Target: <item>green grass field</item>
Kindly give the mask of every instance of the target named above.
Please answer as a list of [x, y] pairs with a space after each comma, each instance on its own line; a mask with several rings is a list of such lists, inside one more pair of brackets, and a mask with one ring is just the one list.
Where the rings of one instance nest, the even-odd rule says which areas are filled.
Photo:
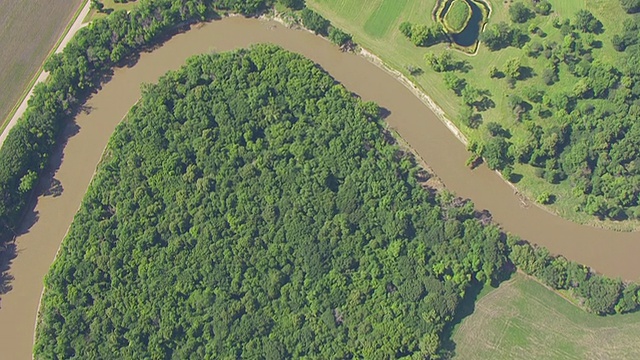
[[0, 94], [0, 122], [3, 123], [12, 110], [28, 90], [28, 84], [35, 79], [41, 65], [58, 40], [83, 0], [72, 0], [57, 2], [52, 1], [44, 2], [39, 2], [31, 0], [0, 0], [0, 49], [0, 83], [2, 87]]
[[101, 0], [104, 6], [103, 12], [98, 12], [92, 9], [83, 21], [85, 24], [95, 19], [104, 17], [108, 15], [108, 13], [118, 10], [130, 10], [135, 6], [137, 1], [133, 1], [126, 3], [115, 3], [114, 0]]
[[[445, 87], [442, 74], [435, 72], [426, 66], [424, 56], [427, 52], [440, 53], [447, 50], [447, 44], [440, 44], [427, 48], [416, 47], [398, 31], [398, 26], [404, 21], [420, 24], [433, 24], [432, 13], [437, 0], [307, 0], [307, 5], [330, 20], [338, 27], [352, 34], [355, 41], [382, 58], [389, 65], [407, 75], [434, 100], [470, 139], [480, 140], [489, 135], [484, 128], [472, 129], [460, 124], [457, 120], [462, 101]], [[562, 64], [560, 68], [560, 80], [550, 87], [545, 85], [541, 77], [546, 61], [543, 56], [536, 59], [527, 57], [523, 50], [511, 47], [490, 53], [482, 44], [476, 57], [454, 52], [454, 57], [468, 62], [472, 69], [466, 74], [456, 74], [466, 79], [471, 86], [489, 91], [496, 107], [482, 113], [483, 121], [495, 121], [509, 129], [513, 136], [510, 140], [515, 144], [528, 142], [523, 124], [515, 122], [505, 94], [509, 92], [519, 92], [528, 87], [544, 90], [550, 93], [560, 93], [572, 90], [577, 80]], [[610, 38], [621, 31], [622, 19], [626, 16], [616, 0], [549, 0], [552, 5], [552, 13], [548, 16], [537, 16], [531, 22], [537, 25], [545, 34], [544, 38], [538, 35], [529, 34], [533, 42], [554, 41], [562, 44], [563, 37], [552, 24], [555, 18], [572, 18], [577, 10], [585, 8], [592, 12], [604, 25], [605, 33], [596, 37], [603, 46], [593, 50], [594, 57], [615, 63], [617, 54], [612, 47]], [[572, 194], [572, 187], [567, 183], [553, 185], [535, 176], [533, 167], [517, 165], [514, 171], [525, 176], [516, 186], [531, 199], [535, 199], [543, 192], [550, 192], [558, 198], [553, 205], [549, 205], [550, 210], [564, 217], [580, 223], [590, 223], [597, 226], [622, 229], [637, 228], [640, 223], [631, 221], [623, 223], [601, 222], [583, 213], [577, 213], [574, 209], [579, 202]], [[520, 58], [523, 66], [529, 67], [533, 76], [517, 82], [514, 90], [509, 90], [505, 79], [489, 79], [488, 70], [492, 65], [501, 68], [509, 58]], [[509, 3], [501, 0], [487, 0], [492, 8], [489, 25], [504, 21], [510, 23], [508, 12]], [[417, 76], [409, 76], [408, 66], [421, 68], [425, 71]], [[552, 118], [535, 120], [543, 123], [553, 121]], [[380, 9], [394, 9], [385, 13]]]
[[465, 28], [468, 22], [471, 17], [471, 8], [469, 4], [464, 0], [454, 0], [451, 4], [449, 8], [444, 17], [444, 21], [447, 28], [451, 31], [455, 33], [459, 33]]
[[456, 359], [557, 359], [561, 360], [578, 359], [640, 359], [640, 347], [637, 342], [640, 337], [640, 313], [602, 317], [587, 313], [528, 277], [518, 274], [498, 288], [484, 295], [475, 305], [475, 311], [461, 322], [454, 331], [453, 338], [455, 345]]

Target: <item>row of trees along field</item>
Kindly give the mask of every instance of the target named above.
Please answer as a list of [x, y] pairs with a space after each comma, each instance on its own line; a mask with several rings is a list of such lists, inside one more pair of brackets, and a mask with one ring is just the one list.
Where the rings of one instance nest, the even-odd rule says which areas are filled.
[[[580, 200], [575, 210], [600, 217], [620, 220], [640, 218], [640, 15], [639, 0], [611, 1], [611, 6], [622, 6], [628, 14], [618, 20], [624, 24], [622, 33], [612, 34], [593, 13], [580, 9], [570, 18], [562, 19], [554, 13], [548, 0], [511, 3], [509, 10], [510, 22], [489, 23], [480, 38], [485, 47], [479, 51], [497, 52], [507, 48], [521, 49], [520, 55], [506, 60], [504, 64], [483, 69], [471, 69], [464, 57], [447, 52], [438, 55], [429, 53], [426, 58], [428, 67], [445, 74], [445, 84], [461, 98], [463, 106], [458, 119], [465, 127], [478, 128], [483, 123], [481, 113], [495, 106], [490, 89], [477, 88], [468, 83], [464, 73], [485, 78], [506, 97], [513, 121], [500, 124], [490, 121], [485, 123], [486, 134], [479, 143], [471, 144], [470, 150], [483, 157], [491, 168], [501, 170], [510, 179], [514, 164], [528, 164], [535, 167], [535, 174], [553, 184], [568, 182], [573, 189], [573, 196]], [[443, 39], [440, 27], [403, 23], [399, 29], [417, 45], [427, 46]], [[552, 30], [546, 33], [535, 24], [545, 22], [550, 13], [554, 15]], [[619, 54], [607, 58], [600, 49], [605, 45], [614, 47]], [[552, 201], [553, 195], [540, 197], [539, 202]], [[542, 81], [528, 80], [538, 76]], [[492, 56], [482, 53], [477, 56]]]
[[434, 356], [440, 352], [441, 335], [471, 281], [496, 282], [504, 272], [507, 255], [504, 240], [496, 226], [483, 226], [474, 216], [473, 205], [443, 193], [436, 199], [416, 181], [417, 166], [397, 147], [386, 142], [377, 105], [360, 101], [307, 59], [273, 46], [261, 45], [249, 50], [190, 58], [186, 67], [163, 76], [157, 85], [146, 88], [142, 98], [111, 138], [107, 152], [47, 279], [36, 345], [36, 358], [262, 358], [278, 359], [311, 356], [321, 358], [382, 358]]

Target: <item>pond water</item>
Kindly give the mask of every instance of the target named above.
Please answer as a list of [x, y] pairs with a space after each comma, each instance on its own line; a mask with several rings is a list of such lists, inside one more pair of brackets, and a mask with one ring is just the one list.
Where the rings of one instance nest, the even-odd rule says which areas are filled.
[[460, 46], [465, 47], [470, 47], [474, 46], [477, 42], [484, 22], [484, 18], [483, 11], [475, 1], [467, 1], [471, 7], [472, 11], [472, 16], [468, 24], [463, 31], [457, 34], [450, 34], [450, 36], [455, 43]]
[[[470, 0], [464, 0], [469, 4], [472, 12], [472, 15], [466, 27], [459, 33], [447, 33], [447, 35], [453, 43], [465, 49], [465, 51], [475, 52], [479, 37], [485, 22], [486, 22], [485, 15], [490, 13], [490, 9], [488, 5], [481, 0], [474, 1]], [[444, 6], [441, 12], [437, 16], [439, 20], [442, 24], [447, 13], [453, 2], [447, 2]]]
[[140, 84], [156, 81], [166, 71], [180, 67], [190, 55], [216, 51], [224, 51], [257, 43], [273, 43], [302, 54], [316, 62], [349, 90], [368, 100], [375, 101], [391, 113], [386, 120], [419, 154], [430, 166], [447, 187], [462, 197], [472, 199], [479, 209], [488, 209], [505, 230], [511, 231], [532, 242], [546, 246], [554, 253], [561, 253], [570, 259], [584, 263], [605, 274], [635, 281], [640, 275], [640, 262], [636, 260], [640, 249], [640, 235], [636, 233], [620, 233], [574, 224], [534, 206], [522, 208], [520, 199], [501, 178], [484, 166], [472, 171], [465, 165], [468, 154], [465, 148], [440, 121], [432, 111], [391, 75], [358, 55], [340, 52], [334, 45], [305, 31], [290, 30], [278, 23], [235, 17], [196, 26], [191, 30], [175, 36], [152, 52], [143, 54], [133, 66], [117, 69], [109, 82], [84, 105], [86, 110], [67, 126], [69, 140], [52, 158], [56, 168], [53, 172], [54, 192], [49, 181], [41, 185], [44, 195], [37, 198], [34, 210], [25, 220], [21, 235], [16, 239], [17, 253], [8, 272], [16, 278], [11, 284], [14, 288], [2, 297], [0, 312], [0, 344], [3, 359], [19, 360], [31, 358], [34, 325], [44, 277], [79, 206], [111, 133], [140, 96]]

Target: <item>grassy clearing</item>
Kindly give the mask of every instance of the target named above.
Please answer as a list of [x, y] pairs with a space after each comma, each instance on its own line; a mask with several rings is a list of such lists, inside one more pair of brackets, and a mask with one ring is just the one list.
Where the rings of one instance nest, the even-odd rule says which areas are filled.
[[397, 0], [390, 2], [384, 2], [376, 9], [365, 23], [364, 28], [371, 36], [377, 37], [381, 37], [387, 34], [391, 30], [396, 30], [393, 26], [397, 20], [399, 15], [401, 14], [409, 1], [410, 0]]
[[106, 16], [110, 13], [117, 10], [128, 10], [132, 9], [135, 5], [137, 1], [134, 1], [126, 3], [115, 3], [114, 0], [102, 0], [104, 8], [102, 12], [98, 12], [92, 9], [82, 22], [87, 23], [93, 20], [98, 18], [102, 18]]
[[[416, 47], [398, 31], [399, 24], [404, 21], [420, 24], [433, 24], [431, 15], [437, 0], [416, 0], [402, 1], [404, 10], [397, 12], [397, 19], [386, 19], [386, 24], [392, 24], [384, 35], [372, 35], [370, 19], [380, 16], [375, 14], [377, 9], [393, 4], [397, 0], [307, 0], [307, 5], [332, 21], [335, 25], [352, 34], [355, 41], [379, 56], [390, 66], [402, 72], [411, 79], [437, 103], [470, 140], [483, 140], [488, 134], [483, 127], [476, 129], [466, 127], [457, 120], [463, 102], [445, 87], [442, 74], [434, 72], [425, 64], [424, 55], [429, 52], [438, 54], [448, 50], [447, 43], [425, 48]], [[508, 105], [507, 93], [521, 93], [526, 88], [536, 88], [553, 94], [572, 90], [577, 80], [567, 69], [565, 64], [560, 66], [560, 80], [551, 86], [545, 85], [541, 77], [546, 61], [543, 56], [536, 59], [527, 57], [523, 50], [510, 47], [496, 52], [491, 52], [482, 45], [475, 57], [455, 52], [454, 57], [468, 62], [472, 69], [467, 73], [457, 74], [474, 87], [489, 90], [496, 106], [482, 113], [483, 122], [493, 121], [510, 130], [513, 136], [511, 140], [514, 144], [528, 142], [523, 124], [514, 122], [514, 116]], [[554, 18], [572, 18], [578, 9], [588, 9], [604, 24], [605, 33], [596, 37], [603, 47], [594, 49], [594, 57], [616, 64], [617, 58], [609, 38], [622, 30], [622, 19], [626, 16], [616, 0], [549, 0], [552, 5], [552, 13], [548, 16], [538, 16], [531, 21], [545, 33], [544, 38], [539, 35], [529, 34], [533, 42], [554, 41], [562, 44], [563, 37], [553, 25]], [[557, 196], [556, 202], [548, 207], [551, 211], [576, 222], [617, 229], [631, 229], [640, 226], [640, 222], [601, 222], [590, 216], [574, 210], [581, 200], [574, 197], [569, 182], [553, 185], [535, 176], [533, 167], [516, 165], [516, 173], [525, 175], [517, 187], [531, 199], [535, 199], [545, 190]], [[505, 79], [489, 79], [488, 70], [492, 65], [502, 69], [507, 60], [512, 58], [521, 58], [522, 65], [530, 69], [532, 76], [517, 82], [514, 90], [510, 90]], [[509, 3], [501, 0], [487, 0], [492, 9], [489, 25], [504, 21], [509, 23]], [[420, 75], [411, 76], [407, 69], [408, 65], [425, 70]], [[537, 119], [541, 124], [552, 122], [552, 118]]]
[[26, 0], [0, 0], [0, 47], [2, 51], [0, 55], [0, 83], [2, 87], [0, 94], [0, 118], [4, 124], [7, 118], [28, 90], [30, 83], [34, 81], [44, 61], [71, 20], [75, 12], [83, 1], [79, 0], [73, 0], [58, 2], [37, 2]]
[[637, 340], [640, 336], [640, 313], [602, 317], [587, 313], [535, 281], [517, 273], [514, 278], [484, 296], [476, 303], [474, 313], [462, 321], [454, 331], [453, 339], [455, 343], [456, 358], [461, 359], [629, 359], [640, 359], [640, 349], [637, 345]]
[[448, 30], [454, 33], [458, 33], [464, 30], [469, 21], [471, 17], [471, 8], [469, 4], [464, 0], [454, 0], [450, 6], [444, 17], [444, 23]]

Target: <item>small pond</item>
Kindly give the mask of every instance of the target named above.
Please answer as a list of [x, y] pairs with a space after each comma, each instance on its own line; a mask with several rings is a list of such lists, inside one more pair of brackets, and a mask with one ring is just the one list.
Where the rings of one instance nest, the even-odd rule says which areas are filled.
[[[483, 0], [464, 0], [471, 6], [472, 15], [467, 25], [461, 33], [447, 33], [448, 37], [454, 46], [466, 52], [474, 53], [478, 45], [478, 39], [486, 23], [490, 13], [490, 7]], [[436, 20], [441, 23], [445, 20], [443, 20], [453, 1], [451, 0], [442, 0], [437, 6], [435, 13]]]

